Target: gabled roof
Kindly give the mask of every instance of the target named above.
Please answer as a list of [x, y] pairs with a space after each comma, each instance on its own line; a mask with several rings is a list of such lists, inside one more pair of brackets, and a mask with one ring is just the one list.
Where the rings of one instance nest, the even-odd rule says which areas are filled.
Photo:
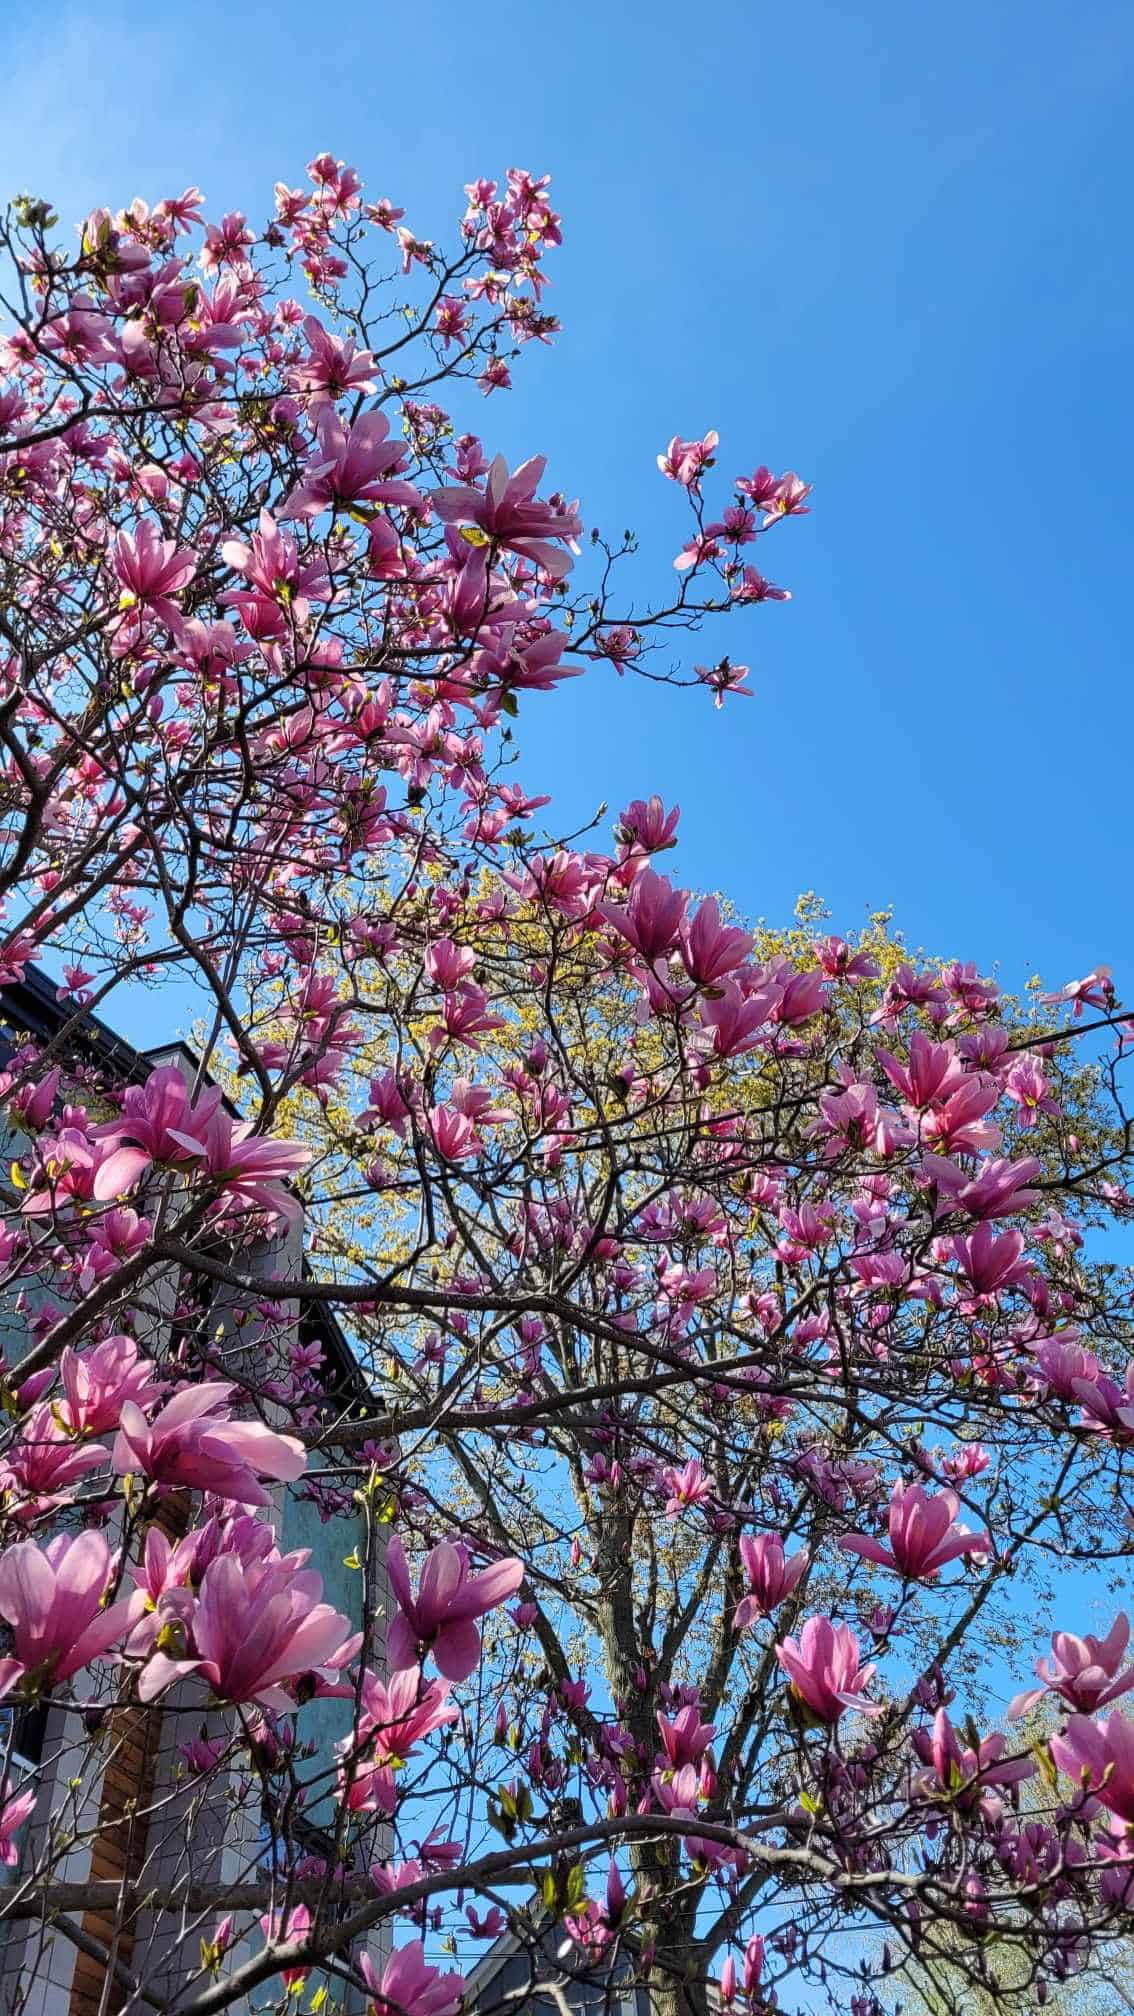
[[74, 1024], [69, 1040], [132, 1078], [141, 1074], [146, 1056], [88, 1010], [77, 1009], [61, 1001], [57, 987], [43, 971], [29, 965], [20, 980], [7, 983], [0, 990], [0, 1016], [16, 1029], [47, 1043], [55, 1039], [68, 1024]]
[[[547, 1960], [561, 1962], [559, 1983], [577, 1981], [580, 1988], [594, 1990], [602, 1981], [602, 1962], [588, 1966], [580, 1949], [561, 1925], [547, 1915], [531, 1927], [530, 1943], [541, 1945]], [[463, 2001], [466, 2010], [472, 2012], [511, 1960], [524, 1951], [529, 1942], [510, 1927], [495, 1940], [466, 1979]], [[723, 2006], [715, 1983], [709, 1982], [704, 1991], [710, 2016], [721, 2016]], [[635, 1950], [639, 1941], [631, 1932], [622, 1938], [622, 1952]], [[648, 1984], [626, 1981], [627, 1996], [636, 1988], [648, 1997]], [[530, 1985], [530, 1992], [538, 1995], [541, 1983], [537, 1973]]]
[[[130, 1082], [142, 1081], [157, 1064], [181, 1057], [194, 1075], [206, 1086], [216, 1086], [191, 1046], [181, 1040], [140, 1050], [97, 1016], [60, 999], [57, 986], [43, 970], [29, 964], [20, 980], [0, 986], [0, 1059], [4, 1053], [3, 1036], [4, 1026], [48, 1044], [68, 1030], [67, 1044]], [[330, 1307], [320, 1301], [305, 1305], [301, 1319], [305, 1331], [318, 1337], [342, 1382], [358, 1389], [360, 1399], [372, 1402], [371, 1390], [347, 1338]], [[240, 1109], [225, 1094], [225, 1104], [234, 1117]]]

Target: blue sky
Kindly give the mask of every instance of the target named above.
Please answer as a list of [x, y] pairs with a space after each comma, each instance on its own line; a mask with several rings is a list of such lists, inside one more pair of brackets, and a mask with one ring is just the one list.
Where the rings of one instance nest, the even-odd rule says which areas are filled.
[[523, 710], [524, 783], [554, 791], [563, 823], [654, 789], [683, 806], [682, 879], [727, 890], [747, 912], [785, 921], [800, 889], [820, 890], [844, 929], [888, 901], [915, 944], [1001, 966], [1010, 982], [1037, 966], [1054, 985], [1108, 957], [1123, 977], [1131, 872], [1127, 467], [1131, 458], [1129, 201], [1134, 155], [1129, 103], [1134, 18], [1123, 4], [959, 0], [948, 12], [891, 1], [721, 4], [701, 15], [663, 0], [484, 13], [463, 4], [313, 10], [289, 0], [167, 7], [102, 5], [88, 10], [10, 6], [0, 38], [0, 188], [50, 194], [68, 224], [90, 205], [203, 184], [212, 206], [265, 214], [275, 176], [294, 182], [320, 147], [345, 156], [427, 236], [449, 232], [464, 180], [514, 163], [553, 173], [568, 242], [551, 267], [564, 338], [477, 413], [489, 446], [551, 455], [550, 481], [581, 497], [587, 521], [640, 534], [639, 589], [664, 589], [685, 521], [653, 458], [672, 432], [721, 431], [723, 475], [765, 460], [815, 480], [815, 511], [766, 546], [767, 570], [796, 591], [792, 605], [759, 610], [719, 642], [752, 664], [758, 697], [715, 711], [702, 693], [666, 694], [600, 671]]

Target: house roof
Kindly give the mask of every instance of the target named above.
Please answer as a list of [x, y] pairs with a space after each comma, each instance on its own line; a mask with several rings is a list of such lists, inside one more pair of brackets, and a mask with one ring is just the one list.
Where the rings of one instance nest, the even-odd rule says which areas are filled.
[[[67, 1043], [130, 1081], [140, 1081], [158, 1063], [180, 1056], [205, 1085], [215, 1086], [215, 1081], [202, 1066], [200, 1056], [181, 1039], [140, 1050], [99, 1017], [60, 999], [58, 987], [43, 970], [29, 964], [20, 980], [0, 986], [0, 1030], [3, 1025], [48, 1044], [67, 1031]], [[301, 1320], [306, 1334], [318, 1337], [342, 1382], [358, 1389], [359, 1398], [372, 1399], [371, 1391], [352, 1348], [332, 1310], [320, 1301], [307, 1304]], [[225, 1104], [234, 1116], [240, 1110], [225, 1094]]]
[[[464, 2007], [472, 2011], [510, 1961], [530, 1943], [510, 1927], [491, 1944], [465, 1981]], [[579, 1948], [566, 1932], [549, 1915], [531, 1929], [530, 1942], [543, 1944], [546, 1959], [567, 1962], [572, 1954], [576, 1962], [576, 1970], [566, 1964], [560, 1972], [579, 1979], [580, 1983], [594, 1981], [596, 1974], [601, 1976], [601, 1967], [586, 1969]], [[722, 2016], [723, 2006], [717, 1986], [711, 1982], [705, 1985], [706, 2003], [711, 2016]], [[623, 1935], [622, 1949], [633, 1951], [639, 1944], [634, 1934]], [[532, 1992], [538, 1992], [540, 1983], [536, 1978], [531, 1985]]]
[[57, 1038], [68, 1025], [72, 1025], [70, 1040], [132, 1077], [141, 1071], [145, 1055], [89, 1010], [78, 1010], [60, 1000], [58, 988], [41, 969], [29, 965], [20, 980], [7, 983], [0, 990], [0, 1014], [18, 1030], [47, 1042]]

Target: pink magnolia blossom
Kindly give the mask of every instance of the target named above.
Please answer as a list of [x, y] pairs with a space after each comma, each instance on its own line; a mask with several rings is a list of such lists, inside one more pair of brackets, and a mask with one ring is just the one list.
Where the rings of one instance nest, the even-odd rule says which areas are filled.
[[494, 390], [511, 388], [513, 382], [507, 364], [502, 357], [496, 356], [489, 358], [482, 373], [478, 377], [477, 383], [486, 397]]
[[116, 1144], [98, 1169], [95, 1193], [106, 1200], [130, 1190], [155, 1162], [168, 1167], [185, 1163], [187, 1152], [183, 1136], [205, 1126], [223, 1101], [221, 1089], [209, 1086], [195, 1102], [182, 1072], [174, 1065], [157, 1067], [141, 1086], [127, 1086], [118, 1118], [93, 1128], [91, 1137]]
[[388, 1126], [404, 1140], [410, 1108], [394, 1073], [387, 1072], [370, 1080], [369, 1089], [370, 1103], [360, 1116], [359, 1124], [365, 1128], [380, 1124]]
[[798, 1642], [792, 1636], [775, 1644], [776, 1657], [798, 1696], [821, 1722], [834, 1724], [851, 1708], [871, 1716], [881, 1714], [882, 1708], [868, 1699], [865, 1692], [875, 1672], [873, 1664], [860, 1668], [860, 1648], [849, 1625], [836, 1625], [826, 1616], [812, 1616], [805, 1621]]
[[[888, 1108], [880, 1107], [873, 1085], [844, 1078], [845, 1090], [838, 1094], [827, 1092], [820, 1094], [818, 1116], [809, 1131], [825, 1137], [823, 1151], [825, 1159], [833, 1159], [848, 1150], [870, 1148], [886, 1159], [913, 1138], [911, 1129], [904, 1125]], [[848, 1068], [840, 1067], [840, 1076]]]
[[696, 1763], [707, 1751], [716, 1733], [714, 1725], [701, 1722], [697, 1706], [690, 1704], [681, 1709], [671, 1721], [659, 1710], [656, 1717], [663, 1748], [657, 1761], [660, 1768], [676, 1770], [687, 1764]]
[[503, 1018], [490, 1011], [487, 992], [469, 982], [463, 982], [459, 988], [444, 995], [441, 1006], [441, 1018], [430, 1030], [429, 1039], [432, 1049], [440, 1049], [450, 1040], [474, 1051], [479, 1050], [481, 1039], [503, 1025]]
[[461, 1718], [448, 1696], [448, 1679], [427, 1679], [417, 1665], [392, 1674], [386, 1684], [369, 1671], [364, 1672], [359, 1741], [365, 1744], [360, 1760], [351, 1761], [355, 1747], [351, 1737], [342, 1745], [343, 1761], [338, 1768], [348, 1812], [381, 1812], [392, 1815], [398, 1807], [398, 1782], [394, 1776], [420, 1741]]
[[1000, 988], [995, 982], [982, 978], [974, 962], [952, 961], [945, 965], [941, 974], [942, 982], [957, 1006], [947, 1021], [952, 1026], [959, 1021], [987, 1016], [1000, 998]]
[[41, 1135], [37, 1144], [37, 1159], [33, 1173], [34, 1187], [23, 1201], [23, 1212], [32, 1217], [64, 1212], [119, 1196], [135, 1179], [118, 1162], [118, 1153], [111, 1144], [90, 1137], [79, 1127], [65, 1126], [51, 1138]]
[[57, 990], [58, 997], [62, 1000], [72, 1000], [79, 1005], [87, 1005], [93, 996], [89, 985], [96, 977], [95, 973], [87, 971], [82, 965], [66, 964], [63, 968], [63, 983]]
[[28, 1786], [14, 1794], [6, 1777], [0, 1785], [0, 1864], [12, 1868], [18, 1861], [18, 1851], [14, 1838], [17, 1830], [30, 1816], [35, 1807], [37, 1795], [33, 1786]]
[[281, 614], [290, 616], [296, 625], [307, 623], [310, 600], [327, 601], [332, 590], [323, 559], [309, 554], [301, 558], [294, 538], [280, 530], [270, 512], [261, 510], [259, 528], [249, 542], [233, 539], [224, 542], [221, 554], [227, 566], [245, 577], [250, 585], [249, 591], [233, 591], [224, 599], [239, 612], [247, 627], [254, 624], [254, 634], [286, 635], [286, 622], [280, 621]]
[[426, 1117], [426, 1127], [439, 1155], [445, 1162], [458, 1163], [482, 1152], [484, 1145], [471, 1118], [449, 1105], [439, 1105], [430, 1108]]
[[846, 980], [852, 984], [879, 976], [878, 961], [867, 953], [857, 952], [842, 938], [832, 935], [820, 943], [816, 943], [812, 950], [827, 978]]
[[1073, 1709], [1088, 1715], [1134, 1688], [1134, 1664], [1122, 1667], [1131, 1629], [1126, 1613], [1120, 1613], [1105, 1638], [1088, 1634], [1083, 1637], [1059, 1630], [1052, 1634], [1053, 1661], [1037, 1660], [1035, 1670], [1042, 1687], [1017, 1694], [1009, 1707], [1009, 1719], [1018, 1719], [1046, 1693], [1055, 1694]]
[[619, 816], [614, 832], [615, 841], [626, 855], [649, 854], [666, 850], [676, 845], [676, 832], [680, 817], [680, 807], [665, 808], [661, 799], [656, 794], [647, 801], [637, 799], [632, 801]]
[[174, 630], [180, 622], [180, 611], [170, 598], [192, 580], [196, 572], [196, 559], [190, 550], [162, 537], [159, 526], [153, 519], [143, 518], [137, 522], [134, 533], [119, 532], [112, 543], [111, 558], [123, 589], [119, 606], [125, 611], [143, 607]]
[[505, 623], [494, 628], [489, 639], [473, 658], [470, 675], [477, 685], [509, 692], [526, 690], [551, 691], [562, 680], [580, 676], [583, 667], [561, 664], [562, 653], [570, 646], [567, 636], [537, 622], [523, 624]]
[[598, 1902], [589, 1896], [583, 1902], [578, 1912], [564, 1914], [564, 1925], [571, 1938], [583, 1951], [591, 1964], [597, 1963], [613, 1942], [614, 1932]]
[[1101, 1369], [1097, 1357], [1078, 1343], [1078, 1329], [1070, 1328], [1029, 1342], [1029, 1349], [1035, 1353], [1037, 1378], [1035, 1383], [1044, 1385], [1059, 1398], [1069, 1403], [1078, 1397], [1078, 1382], [1092, 1387], [1099, 1377]]
[[34, 1408], [21, 1427], [19, 1440], [9, 1448], [0, 1466], [0, 1489], [11, 1493], [16, 1501], [12, 1509], [17, 1517], [30, 1518], [53, 1505], [63, 1503], [86, 1474], [103, 1466], [107, 1460], [105, 1448], [99, 1443], [81, 1442], [68, 1432], [48, 1403]]
[[437, 332], [442, 338], [446, 351], [452, 342], [463, 340], [469, 329], [469, 310], [467, 305], [459, 296], [446, 295], [438, 303], [434, 312]]
[[242, 262], [249, 248], [256, 243], [255, 233], [250, 230], [242, 213], [234, 211], [224, 215], [220, 224], [207, 226], [205, 242], [200, 255], [201, 269], [210, 274], [216, 272], [221, 266]]
[[523, 1581], [524, 1564], [516, 1558], [499, 1559], [479, 1574], [471, 1574], [468, 1553], [462, 1543], [442, 1542], [429, 1553], [423, 1565], [417, 1597], [413, 1593], [402, 1541], [394, 1534], [388, 1545], [386, 1567], [399, 1610], [389, 1626], [386, 1655], [393, 1672], [417, 1665], [423, 1647], [431, 1649], [439, 1671], [449, 1680], [462, 1681], [470, 1675], [480, 1658], [480, 1637], [475, 1621], [508, 1599]]
[[40, 938], [29, 932], [19, 932], [11, 939], [0, 956], [0, 985], [7, 985], [22, 980], [27, 962], [35, 957], [40, 949]]
[[788, 602], [793, 598], [790, 590], [769, 580], [754, 565], [746, 564], [737, 576], [731, 578], [731, 599], [738, 605], [760, 604], [770, 602]]
[[766, 510], [776, 496], [780, 479], [765, 465], [760, 465], [751, 476], [741, 476], [737, 478], [735, 487], [740, 494], [749, 498], [756, 509]]
[[748, 1940], [745, 1950], [743, 1976], [743, 1985], [745, 1993], [751, 1999], [755, 1997], [759, 1987], [764, 1965], [764, 1939], [758, 1934], [753, 1936]]
[[784, 515], [808, 515], [810, 508], [803, 503], [813, 486], [802, 481], [794, 471], [788, 471], [779, 478], [767, 509], [765, 524]]
[[200, 1159], [206, 1172], [220, 1188], [223, 1202], [262, 1209], [273, 1216], [294, 1222], [301, 1213], [301, 1205], [280, 1182], [310, 1162], [312, 1149], [296, 1141], [274, 1139], [255, 1133], [252, 1121], [236, 1122], [222, 1106], [211, 1111], [203, 1127], [198, 1116], [193, 1119], [193, 1132], [174, 1132], [174, 1138], [192, 1159]]
[[536, 563], [554, 582], [563, 578], [573, 565], [570, 553], [562, 551], [553, 541], [574, 542], [582, 527], [575, 508], [542, 501], [534, 495], [546, 465], [546, 457], [531, 458], [510, 474], [504, 456], [498, 455], [489, 467], [484, 491], [470, 486], [449, 487], [433, 493], [433, 504], [442, 523], [465, 525], [482, 530], [490, 540]]
[[137, 1689], [142, 1701], [154, 1700], [172, 1682], [191, 1672], [199, 1672], [219, 1698], [232, 1702], [254, 1702], [267, 1709], [286, 1714], [296, 1704], [284, 1687], [311, 1674], [329, 1681], [355, 1656], [362, 1636], [351, 1633], [349, 1620], [321, 1600], [321, 1578], [313, 1571], [296, 1571], [287, 1561], [247, 1567], [232, 1553], [221, 1553], [209, 1564], [202, 1577], [199, 1598], [188, 1625], [189, 1641], [183, 1658], [158, 1649], [142, 1668]]
[[734, 1614], [734, 1629], [743, 1630], [761, 1618], [768, 1616], [796, 1589], [808, 1565], [810, 1550], [805, 1547], [793, 1556], [786, 1557], [782, 1539], [776, 1533], [756, 1536], [741, 1535], [739, 1549], [750, 1593], [741, 1599]]
[[921, 1112], [938, 1102], [944, 1102], [965, 1080], [964, 1066], [953, 1043], [935, 1043], [921, 1031], [915, 1031], [910, 1041], [908, 1062], [904, 1062], [888, 1051], [878, 1050], [877, 1058], [886, 1074], [914, 1111]]
[[[478, 1127], [498, 1125], [507, 1121], [510, 1117], [507, 1109], [495, 1105], [492, 1091], [486, 1086], [477, 1084], [467, 1077], [459, 1076], [453, 1080], [450, 1095], [450, 1102], [454, 1109]], [[545, 1102], [550, 1102], [554, 1091], [552, 1086], [544, 1086]]]
[[916, 1753], [929, 1768], [914, 1781], [919, 1796], [936, 1802], [943, 1797], [948, 1803], [981, 1807], [987, 1819], [993, 1820], [1001, 1808], [993, 1788], [1014, 1786], [1034, 1776], [1037, 1767], [1030, 1757], [1007, 1756], [1008, 1739], [997, 1731], [980, 1740], [976, 1747], [961, 1743], [944, 1707], [936, 1713], [932, 1730], [916, 1729], [911, 1734]]
[[967, 1442], [956, 1446], [942, 1461], [942, 1471], [955, 1483], [962, 1483], [983, 1474], [988, 1468], [992, 1460], [989, 1453], [978, 1443]]
[[694, 915], [683, 920], [680, 931], [682, 960], [691, 979], [700, 987], [714, 986], [742, 964], [752, 946], [751, 933], [722, 923], [716, 899], [708, 898], [699, 905]]
[[[499, 1906], [492, 1906], [481, 1916], [472, 1905], [468, 1905], [465, 1913], [472, 1937], [480, 1939], [494, 1940], [507, 1930], [507, 1919]], [[565, 1924], [574, 1937], [576, 1936], [572, 1920], [565, 1916]]]
[[1109, 968], [1102, 964], [1084, 977], [1070, 982], [1061, 989], [1041, 997], [1045, 1004], [1051, 1005], [1066, 1001], [1072, 1003], [1074, 1019], [1079, 1020], [1085, 1006], [1108, 1012], [1116, 1000], [1116, 992]]
[[470, 947], [459, 947], [449, 938], [442, 938], [428, 948], [425, 957], [425, 966], [430, 979], [443, 991], [450, 991], [470, 975], [476, 963], [476, 952]]
[[626, 666], [640, 654], [641, 642], [638, 632], [630, 625], [614, 625], [609, 629], [599, 633], [594, 640], [593, 652], [596, 657], [608, 659], [620, 677], [624, 676]]
[[665, 1510], [669, 1517], [676, 1517], [682, 1510], [704, 1504], [713, 1497], [712, 1480], [704, 1475], [700, 1461], [693, 1458], [679, 1470], [668, 1466], [662, 1471], [660, 1481], [668, 1495]]
[[[365, 1743], [361, 1764], [355, 1766], [344, 1793], [350, 1811], [373, 1811], [392, 1814], [397, 1804], [395, 1771], [409, 1756], [414, 1746], [434, 1731], [459, 1719], [458, 1707], [448, 1700], [450, 1681], [441, 1678], [427, 1682], [417, 1665], [398, 1670], [385, 1682], [368, 1670], [363, 1673], [359, 1741]], [[352, 1737], [343, 1744], [344, 1756], [349, 1756], [355, 1747]]]
[[402, 254], [402, 271], [404, 275], [409, 273], [414, 262], [427, 267], [431, 263], [433, 256], [432, 241], [419, 240], [407, 227], [399, 226], [396, 232]]
[[[195, 1600], [188, 1588], [193, 1579], [199, 1579], [210, 1558], [214, 1524], [211, 1520], [204, 1529], [193, 1530], [173, 1544], [156, 1523], [147, 1527], [141, 1562], [130, 1566], [128, 1573], [156, 1612], [163, 1600], [175, 1592], [187, 1598], [190, 1611]], [[143, 1633], [148, 1631], [152, 1618], [149, 1614], [141, 1626]], [[138, 1643], [138, 1631], [131, 1633], [130, 1650]]]
[[1015, 1228], [996, 1235], [989, 1223], [981, 1223], [970, 1237], [957, 1237], [948, 1242], [948, 1247], [977, 1300], [996, 1299], [1007, 1290], [1020, 1287], [1029, 1279], [1032, 1271], [1028, 1263], [1022, 1259], [1025, 1236]]
[[858, 1534], [842, 1534], [838, 1543], [846, 1550], [891, 1569], [909, 1581], [933, 1578], [945, 1564], [963, 1555], [988, 1553], [992, 1547], [988, 1533], [973, 1533], [955, 1523], [961, 1500], [952, 1490], [933, 1495], [919, 1484], [903, 1484], [899, 1479], [892, 1489], [888, 1518], [889, 1548], [876, 1539]]
[[209, 1382], [181, 1389], [148, 1424], [139, 1406], [129, 1399], [121, 1406], [120, 1429], [113, 1448], [113, 1465], [120, 1475], [138, 1471], [165, 1487], [198, 1489], [246, 1505], [266, 1505], [272, 1501], [259, 1479], [295, 1481], [306, 1469], [306, 1449], [297, 1438], [278, 1434], [259, 1421], [234, 1421], [224, 1411], [235, 1388], [227, 1382]]
[[319, 405], [315, 419], [317, 445], [302, 473], [302, 479], [278, 510], [280, 519], [313, 518], [333, 508], [384, 503], [416, 509], [424, 507], [421, 493], [410, 483], [393, 475], [404, 465], [408, 451], [404, 442], [388, 440], [389, 423], [384, 413], [364, 413], [349, 427], [330, 404]]
[[973, 1073], [943, 1101], [935, 1104], [920, 1120], [921, 1137], [946, 1154], [973, 1154], [999, 1146], [1000, 1129], [985, 1117], [999, 1101], [1000, 1091], [996, 1080]]
[[652, 1773], [651, 1786], [660, 1808], [666, 1813], [692, 1817], [696, 1810], [698, 1794], [698, 1772], [690, 1762], [672, 1770], [667, 1767]]
[[713, 1053], [721, 1058], [736, 1056], [754, 1047], [763, 1040], [769, 1027], [773, 997], [767, 993], [744, 995], [734, 980], [729, 979], [701, 1003], [699, 1011], [701, 1022], [710, 1040]]
[[695, 534], [688, 540], [673, 561], [674, 570], [681, 572], [694, 571], [709, 563], [723, 561], [722, 550], [714, 533], [714, 528], [707, 528], [702, 532]]
[[[261, 1930], [266, 1940], [273, 1945], [302, 1942], [311, 1929], [311, 1913], [306, 1905], [297, 1903], [284, 1912], [265, 1914], [260, 1921]], [[306, 1965], [293, 1965], [280, 1969], [280, 1982], [289, 2000], [302, 1986], [310, 1970]]]
[[711, 429], [699, 440], [686, 441], [676, 435], [671, 439], [665, 453], [657, 455], [657, 464], [662, 473], [686, 489], [699, 490], [701, 474], [713, 465], [715, 451], [719, 443], [719, 434]]
[[724, 704], [724, 694], [737, 694], [746, 700], [753, 698], [753, 687], [744, 684], [750, 672], [748, 665], [736, 665], [727, 657], [723, 657], [717, 665], [694, 665], [694, 676], [714, 694], [714, 708], [722, 708]]
[[1082, 1407], [1082, 1420], [1087, 1427], [1121, 1440], [1134, 1434], [1134, 1361], [1130, 1361], [1122, 1385], [1100, 1370], [1092, 1379], [1072, 1379], [1072, 1392]]
[[15, 1543], [0, 1556], [0, 1614], [13, 1629], [14, 1655], [0, 1659], [0, 1699], [18, 1686], [22, 1692], [37, 1692], [44, 1686], [57, 1686], [105, 1653], [122, 1638], [139, 1613], [141, 1597], [125, 1598], [102, 1608], [113, 1566], [111, 1551], [104, 1536], [91, 1528], [74, 1537], [59, 1533], [42, 1548], [30, 1540]]
[[365, 205], [365, 213], [369, 220], [386, 231], [392, 232], [396, 224], [405, 214], [405, 209], [396, 207], [389, 198], [382, 198], [375, 203]]
[[1041, 1164], [1033, 1157], [1016, 1161], [994, 1159], [983, 1162], [975, 1177], [970, 1177], [955, 1163], [945, 1156], [926, 1154], [921, 1165], [923, 1181], [938, 1192], [938, 1211], [959, 1210], [976, 1219], [989, 1221], [1014, 1215], [1038, 1200], [1039, 1193], [1028, 1187], [1041, 1172]]
[[770, 1014], [773, 1021], [789, 1028], [800, 1027], [824, 1009], [827, 1001], [824, 977], [820, 969], [816, 968], [780, 976], [777, 985], [777, 998], [773, 999]]
[[1101, 1722], [1093, 1722], [1084, 1715], [1076, 1713], [1071, 1716], [1064, 1731], [1050, 1739], [1051, 1754], [1058, 1767], [1082, 1789], [1123, 1822], [1134, 1825], [1134, 1726], [1117, 1711]]
[[367, 2016], [458, 2016], [465, 1990], [465, 1979], [456, 1972], [445, 1973], [426, 1963], [423, 1942], [414, 1941], [395, 1951], [387, 1961], [380, 1976], [368, 1954], [361, 1954], [359, 1965], [372, 1999], [368, 2005]]
[[1041, 1115], [1058, 1116], [1061, 1109], [1058, 1101], [1049, 1091], [1048, 1082], [1039, 1060], [1033, 1057], [1024, 1057], [1012, 1066], [1004, 1081], [1004, 1094], [1017, 1105], [1020, 1128], [1029, 1130], [1037, 1124]]
[[129, 1258], [146, 1247], [152, 1235], [151, 1220], [139, 1216], [131, 1207], [116, 1207], [101, 1214], [91, 1231], [91, 1242], [87, 1257], [88, 1265], [108, 1272], [113, 1264]]
[[52, 1115], [62, 1075], [59, 1067], [55, 1067], [35, 1082], [28, 1082], [9, 1100], [9, 1108], [13, 1118], [25, 1129], [36, 1130], [46, 1125]]
[[157, 1378], [152, 1363], [143, 1358], [134, 1339], [117, 1333], [81, 1353], [66, 1346], [61, 1356], [59, 1369], [64, 1395], [63, 1410], [67, 1426], [76, 1434], [100, 1435], [118, 1426], [123, 1405], [128, 1400], [143, 1409], [159, 1397], [166, 1383]]
[[331, 402], [347, 393], [373, 393], [377, 385], [376, 367], [371, 352], [357, 350], [352, 338], [341, 339], [325, 328], [315, 316], [308, 316], [303, 322], [303, 332], [308, 344], [308, 351], [292, 369], [290, 376], [295, 389]]
[[674, 944], [685, 915], [687, 897], [683, 891], [674, 890], [669, 879], [646, 867], [636, 878], [625, 906], [605, 901], [599, 906], [602, 917], [648, 961], [652, 962], [669, 951]]

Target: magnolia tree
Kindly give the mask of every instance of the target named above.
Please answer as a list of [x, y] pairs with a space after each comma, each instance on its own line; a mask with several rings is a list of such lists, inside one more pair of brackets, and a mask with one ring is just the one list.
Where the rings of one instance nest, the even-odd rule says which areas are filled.
[[[2, 1077], [11, 1153], [0, 1225], [0, 1284], [9, 1310], [0, 1545], [6, 1764], [0, 1819], [9, 2007], [24, 2008], [60, 1945], [77, 1950], [98, 2009], [370, 2008], [380, 2016], [455, 2016], [484, 1943], [507, 1929], [528, 1964], [664, 2011], [816, 2006], [867, 2016], [901, 1998], [903, 1980], [996, 1984], [1042, 1999], [1128, 1936], [1134, 1910], [1134, 1674], [1120, 1602], [1134, 1418], [1128, 1280], [1101, 1234], [1134, 1210], [1120, 1072], [1128, 1036], [1107, 970], [1015, 1000], [967, 964], [911, 957], [881, 916], [853, 941], [828, 934], [814, 902], [784, 934], [754, 932], [666, 872], [679, 817], [655, 798], [630, 802], [610, 833], [559, 838], [513, 767], [520, 696], [612, 670], [744, 694], [745, 666], [713, 650], [675, 671], [673, 635], [784, 596], [750, 554], [808, 495], [793, 473], [715, 474], [717, 435], [671, 440], [658, 465], [685, 517], [670, 590], [644, 611], [624, 581], [634, 540], [606, 541], [531, 460], [512, 470], [447, 410], [505, 389], [522, 346], [552, 337], [542, 262], [561, 235], [545, 177], [475, 182], [449, 253], [325, 155], [262, 225], [235, 211], [206, 224], [200, 192], [90, 215], [70, 242], [45, 203], [24, 197], [7, 214], [8, 326], [0, 347], [0, 865], [7, 902], [0, 957], [10, 1000], [31, 961], [60, 976], [58, 1026], [13, 1036]], [[149, 986], [166, 1024], [197, 1001], [199, 1057], [150, 1067], [91, 1034], [91, 1013]]]

